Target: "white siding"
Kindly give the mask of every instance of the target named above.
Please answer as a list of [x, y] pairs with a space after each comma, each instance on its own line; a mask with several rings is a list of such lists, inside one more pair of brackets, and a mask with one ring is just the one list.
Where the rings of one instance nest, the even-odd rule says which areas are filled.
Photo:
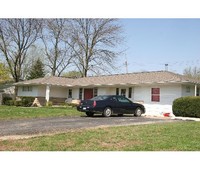
[[135, 87], [134, 88], [134, 97], [133, 95], [132, 100], [137, 101], [143, 101], [145, 103], [149, 103], [150, 101], [151, 92], [150, 89], [152, 88], [148, 87], [141, 87], [137, 86]]
[[[186, 91], [187, 86], [185, 85], [150, 85], [148, 86], [136, 86], [132, 87], [132, 96], [130, 99], [133, 101], [143, 101], [145, 105], [146, 104], [167, 104], [172, 105], [173, 100], [182, 96], [194, 96], [194, 86], [190, 85], [190, 92]], [[67, 98], [68, 98], [68, 93], [69, 89], [72, 89], [72, 98], [74, 99], [78, 99], [79, 97], [79, 88], [71, 88], [61, 87], [51, 86], [50, 89], [50, 97]], [[32, 91], [22, 91], [22, 86], [18, 87], [18, 96], [26, 96], [41, 97], [45, 97], [46, 87], [47, 86], [32, 86]], [[121, 89], [126, 89], [126, 97], [128, 97], [128, 94], [130, 86], [126, 87], [98, 87], [98, 95], [106, 95], [104, 94], [115, 95], [116, 93], [116, 88], [119, 88], [119, 94], [121, 94]], [[160, 102], [152, 102], [151, 99], [151, 89], [153, 88], [160, 88]], [[83, 89], [83, 97], [84, 95], [84, 87]]]
[[79, 88], [72, 88], [72, 98], [75, 99], [79, 99]]
[[32, 91], [23, 91], [23, 87], [21, 86], [19, 86], [18, 89], [18, 96], [24, 96], [28, 97], [31, 96], [35, 97], [38, 96], [38, 90], [37, 86], [30, 86], [32, 87]]
[[[51, 86], [50, 89], [50, 97], [61, 98], [67, 98], [67, 92], [66, 88], [62, 87]], [[45, 89], [46, 91], [46, 88]]]
[[160, 87], [160, 104], [168, 104], [172, 105], [174, 100], [177, 98], [181, 97], [181, 85], [168, 85], [166, 86]]
[[[99, 87], [98, 90], [98, 95], [116, 95], [116, 88], [119, 88], [119, 94], [121, 94], [121, 89], [126, 89], [126, 96], [128, 99], [129, 88], [131, 87]], [[134, 93], [134, 87], [132, 87], [132, 96], [131, 101], [133, 99]]]
[[[195, 86], [194, 85], [192, 86], [192, 85], [182, 85], [182, 97], [184, 97], [184, 96], [194, 96], [195, 95]], [[190, 88], [188, 89], [188, 88]], [[189, 90], [189, 91], [188, 90]]]
[[[134, 101], [143, 101], [145, 105], [146, 104], [162, 104], [172, 105], [174, 99], [181, 97], [181, 85], [152, 85], [148, 86], [134, 87]], [[152, 102], [151, 99], [151, 89], [153, 88], [160, 88], [160, 102]]]
[[116, 88], [110, 87], [108, 88], [107, 89], [107, 94], [110, 95], [115, 95], [116, 93]]
[[38, 90], [38, 97], [45, 97], [46, 93], [46, 86], [36, 86], [36, 87]]
[[[18, 96], [26, 96], [41, 97], [45, 97], [46, 93], [46, 86], [32, 86], [32, 91], [25, 91], [21, 90], [24, 88], [21, 86], [19, 86], [18, 89]], [[63, 87], [50, 86], [50, 97], [66, 98], [67, 98], [67, 89]]]
[[102, 87], [98, 87], [98, 95], [103, 95], [110, 94], [109, 89], [109, 88]]

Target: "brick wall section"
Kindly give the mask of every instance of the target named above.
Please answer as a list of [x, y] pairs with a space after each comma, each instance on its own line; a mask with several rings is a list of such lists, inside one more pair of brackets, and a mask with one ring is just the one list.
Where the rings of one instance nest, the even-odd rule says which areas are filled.
[[66, 98], [56, 98], [50, 97], [50, 101], [54, 104], [52, 105], [61, 105], [65, 103]]
[[43, 107], [46, 103], [45, 97], [37, 97], [39, 102]]

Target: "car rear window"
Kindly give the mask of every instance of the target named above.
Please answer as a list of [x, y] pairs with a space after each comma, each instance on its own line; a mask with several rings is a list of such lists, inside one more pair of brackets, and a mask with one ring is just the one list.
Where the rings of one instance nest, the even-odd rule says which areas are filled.
[[97, 96], [93, 98], [90, 100], [95, 100], [96, 101], [101, 100], [105, 100], [110, 96]]

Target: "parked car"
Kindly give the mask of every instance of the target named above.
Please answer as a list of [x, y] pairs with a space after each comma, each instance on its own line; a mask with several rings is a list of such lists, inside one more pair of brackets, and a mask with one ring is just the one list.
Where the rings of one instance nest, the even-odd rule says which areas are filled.
[[91, 117], [95, 114], [101, 114], [105, 117], [109, 117], [113, 114], [117, 114], [119, 116], [123, 116], [123, 114], [132, 114], [135, 116], [140, 116], [145, 113], [145, 107], [141, 104], [132, 102], [132, 101], [123, 96], [113, 95], [100, 95], [88, 100], [82, 100], [78, 106], [77, 105], [77, 110], [83, 112], [85, 112], [87, 116]]

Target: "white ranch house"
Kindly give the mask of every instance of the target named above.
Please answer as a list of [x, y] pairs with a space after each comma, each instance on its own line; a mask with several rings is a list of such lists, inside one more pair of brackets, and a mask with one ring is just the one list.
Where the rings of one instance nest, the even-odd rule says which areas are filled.
[[73, 79], [69, 78], [57, 77], [47, 77], [36, 79], [20, 82], [15, 84], [18, 88], [18, 96], [28, 96], [37, 97], [42, 105], [47, 101], [52, 101], [53, 104], [64, 103], [64, 101], [74, 99], [88, 99], [94, 96], [99, 95], [109, 94], [116, 95], [124, 95], [131, 100], [135, 102], [139, 102], [144, 104], [146, 108], [146, 115], [157, 115], [168, 112], [172, 113], [172, 104], [174, 99], [185, 96], [199, 96], [199, 90], [200, 82], [186, 77], [182, 75], [166, 71], [156, 71], [154, 72], [145, 72], [135, 73], [121, 74], [89, 77]]

